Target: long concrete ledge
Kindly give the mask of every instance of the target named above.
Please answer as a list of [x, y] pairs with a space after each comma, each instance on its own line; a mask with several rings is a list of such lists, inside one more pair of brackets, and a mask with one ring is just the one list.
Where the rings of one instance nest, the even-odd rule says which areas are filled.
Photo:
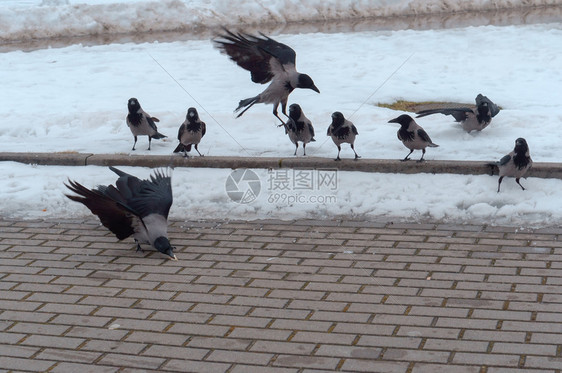
[[[149, 155], [135, 156], [120, 154], [57, 153], [20, 153], [0, 152], [0, 161], [12, 161], [29, 164], [48, 165], [80, 166], [89, 165], [108, 166], [112, 165], [148, 167], [152, 168], [159, 167], [236, 168], [271, 168], [336, 169], [342, 171], [352, 171], [411, 174], [416, 173], [426, 173], [439, 174], [443, 173], [477, 175], [484, 174], [497, 174], [497, 167], [490, 167], [486, 161], [435, 160], [419, 163], [415, 161], [403, 162], [398, 160], [378, 159], [347, 159], [337, 162], [330, 158], [304, 157], [277, 158], [271, 157], [232, 157], [214, 156], [183, 158], [177, 155]], [[535, 162], [528, 175], [534, 177], [562, 179], [562, 163]]]

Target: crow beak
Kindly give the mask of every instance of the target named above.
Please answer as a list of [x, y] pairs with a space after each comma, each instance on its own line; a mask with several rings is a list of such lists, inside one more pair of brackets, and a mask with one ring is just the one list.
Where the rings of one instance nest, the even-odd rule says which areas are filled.
[[398, 123], [397, 119], [395, 119], [397, 118], [393, 119], [387, 122], [390, 123]]
[[178, 261], [177, 257], [174, 253], [173, 256], [170, 256], [169, 259], [174, 261]]
[[309, 89], [311, 89], [317, 92], [318, 93], [320, 93], [319, 89], [314, 85]]

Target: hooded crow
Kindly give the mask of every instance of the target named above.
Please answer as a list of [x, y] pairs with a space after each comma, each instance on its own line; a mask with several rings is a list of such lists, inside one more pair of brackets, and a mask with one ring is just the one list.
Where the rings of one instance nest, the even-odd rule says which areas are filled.
[[440, 113], [446, 115], [452, 115], [456, 121], [461, 123], [463, 129], [469, 133], [475, 130], [480, 131], [487, 127], [491, 123], [492, 117], [498, 114], [500, 110], [498, 106], [485, 96], [479, 93], [475, 100], [476, 102], [476, 108], [465, 107], [453, 108], [430, 109], [417, 112], [417, 118], [433, 114]]
[[126, 118], [126, 122], [134, 137], [134, 142], [132, 150], [134, 151], [138, 136], [144, 135], [148, 135], [149, 145], [148, 150], [150, 150], [151, 140], [152, 138], [157, 139], [165, 138], [166, 136], [158, 132], [155, 122], [159, 122], [159, 118], [152, 117], [145, 112], [141, 107], [137, 99], [131, 97], [128, 101], [128, 114]]
[[95, 189], [89, 189], [74, 181], [69, 180], [69, 184], [64, 183], [69, 189], [78, 195], [65, 195], [70, 199], [83, 204], [90, 209], [92, 213], [98, 216], [102, 224], [110, 230], [120, 241], [132, 235], [137, 245], [137, 251], [141, 250], [140, 244], [148, 243], [157, 250], [172, 259], [177, 260], [167, 234], [167, 217], [173, 201], [171, 183], [171, 177], [157, 171], [147, 180], [141, 180], [136, 177], [121, 171], [113, 167], [108, 167], [119, 176], [115, 185], [99, 186]]
[[289, 118], [285, 124], [284, 122], [285, 133], [288, 134], [291, 141], [296, 147], [294, 155], [297, 156], [298, 144], [299, 140], [303, 145], [303, 155], [306, 155], [306, 150], [305, 148], [307, 143], [316, 141], [314, 138], [314, 129], [311, 122], [304, 114], [301, 108], [298, 104], [291, 104], [289, 107]]
[[178, 135], [179, 144], [173, 152], [176, 153], [184, 151], [184, 157], [188, 157], [187, 152], [191, 151], [191, 146], [194, 145], [195, 150], [202, 156], [198, 149], [198, 145], [206, 132], [206, 124], [200, 120], [196, 108], [190, 107], [187, 112], [186, 119], [179, 128]]
[[351, 145], [351, 149], [354, 151], [356, 161], [359, 157], [354, 148], [354, 143], [355, 139], [358, 134], [357, 129], [354, 124], [345, 118], [341, 112], [334, 112], [332, 115], [332, 122], [328, 128], [327, 135], [331, 137], [338, 149], [336, 161], [340, 161], [341, 143], [348, 143]]
[[214, 39], [215, 44], [218, 49], [230, 57], [230, 59], [246, 70], [250, 71], [252, 82], [263, 84], [271, 82], [265, 90], [256, 96], [241, 100], [235, 112], [245, 108], [237, 117], [241, 116], [252, 106], [257, 103], [273, 104], [273, 114], [283, 123], [285, 122], [279, 117], [277, 109], [280, 103], [282, 107], [282, 113], [286, 115], [286, 108], [289, 94], [296, 88], [308, 88], [320, 93], [310, 76], [296, 72], [296, 52], [288, 46], [278, 42], [260, 33], [261, 37], [242, 33], [234, 33], [224, 28], [224, 33], [217, 37], [221, 39]]
[[398, 139], [401, 140], [405, 147], [411, 150], [409, 154], [401, 161], [407, 161], [414, 150], [421, 149], [422, 151], [422, 157], [417, 161], [420, 162], [424, 161], [425, 149], [427, 147], [438, 147], [438, 145], [434, 144], [425, 130], [414, 121], [415, 120], [408, 115], [404, 114], [396, 118], [389, 121], [389, 123], [399, 123], [401, 126], [397, 133]]
[[499, 193], [502, 180], [505, 176], [514, 177], [518, 185], [524, 190], [526, 189], [520, 184], [520, 178], [525, 176], [527, 172], [532, 166], [532, 158], [531, 160], [528, 144], [524, 138], [518, 138], [515, 142], [515, 146], [513, 151], [501, 158], [499, 162], [488, 164], [492, 167], [497, 166], [499, 170], [499, 176], [497, 193]]

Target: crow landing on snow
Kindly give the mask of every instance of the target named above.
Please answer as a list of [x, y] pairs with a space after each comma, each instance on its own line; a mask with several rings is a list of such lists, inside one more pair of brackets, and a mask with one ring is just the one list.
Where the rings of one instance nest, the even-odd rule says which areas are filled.
[[262, 92], [256, 96], [241, 100], [235, 112], [245, 108], [236, 117], [243, 115], [250, 107], [257, 103], [273, 104], [273, 114], [283, 123], [285, 122], [279, 117], [277, 109], [280, 103], [282, 107], [282, 113], [287, 117], [286, 108], [289, 95], [295, 88], [305, 88], [320, 92], [309, 75], [299, 73], [296, 69], [296, 52], [288, 46], [278, 42], [260, 33], [260, 37], [243, 33], [234, 33], [224, 28], [224, 33], [217, 36], [213, 41], [218, 49], [238, 65], [251, 73], [251, 80], [256, 83], [264, 84], [270, 82], [269, 86]]
[[493, 117], [498, 114], [500, 110], [498, 106], [485, 96], [479, 93], [475, 100], [476, 102], [476, 108], [465, 107], [451, 108], [443, 108], [423, 110], [416, 113], [418, 118], [433, 114], [440, 113], [446, 115], [452, 115], [458, 123], [459, 122], [464, 130], [469, 133], [475, 130], [480, 131], [487, 127], [491, 122]]

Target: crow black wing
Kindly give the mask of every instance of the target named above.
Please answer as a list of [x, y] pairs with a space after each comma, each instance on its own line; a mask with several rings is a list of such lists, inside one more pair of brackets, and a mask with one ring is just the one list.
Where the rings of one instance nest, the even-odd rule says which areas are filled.
[[109, 168], [120, 176], [116, 183], [117, 189], [124, 198], [123, 207], [132, 212], [141, 218], [151, 214], [156, 213], [167, 217], [173, 201], [171, 183], [171, 177], [158, 170], [151, 176], [149, 180], [141, 180], [134, 176], [119, 170], [111, 166]]
[[311, 123], [309, 123], [311, 122], [307, 123], [309, 131], [312, 137], [314, 138], [315, 134], [314, 129]]
[[206, 133], [206, 123], [201, 121], [201, 137], [203, 137]]
[[173, 201], [171, 183], [171, 177], [166, 175], [162, 172], [157, 170], [154, 174], [150, 176], [150, 180], [142, 180], [136, 193], [126, 201], [127, 205], [135, 211], [137, 211], [139, 216], [142, 218], [154, 213], [161, 215], [167, 218]]
[[134, 233], [134, 229], [132, 225], [133, 216], [121, 203], [125, 201], [118, 191], [113, 186], [103, 187], [99, 187], [98, 190], [91, 190], [74, 181], [69, 180], [69, 185], [65, 183], [65, 186], [78, 195], [66, 195], [69, 199], [84, 204], [94, 214], [98, 216], [102, 224], [112, 232], [120, 240], [127, 238]]
[[156, 118], [150, 117], [149, 115], [145, 115], [146, 119], [150, 127], [156, 131], [157, 131], [157, 127], [155, 123], [155, 118], [157, 122], [159, 120]]
[[182, 126], [181, 124], [178, 130], [178, 135], [177, 137], [181, 144], [181, 138], [186, 129], [186, 127], [182, 122]]
[[509, 155], [506, 155], [500, 159], [499, 164], [500, 165], [505, 165], [509, 163], [512, 157], [508, 154]]
[[340, 127], [334, 131], [332, 131], [333, 135], [340, 139], [344, 139], [348, 137], [350, 133], [350, 128], [346, 126], [344, 127]]
[[493, 117], [498, 114], [500, 110], [498, 106], [485, 96], [481, 95], [483, 94], [479, 94], [476, 98], [476, 103], [478, 107], [481, 103], [486, 102], [490, 111], [492, 117]]
[[434, 109], [422, 110], [416, 113], [418, 118], [433, 114], [437, 114], [438, 113], [446, 115], [452, 115], [458, 123], [459, 122], [467, 119], [467, 113], [473, 113], [473, 108], [464, 107], [462, 108], [446, 108]]
[[278, 42], [262, 34], [260, 37], [242, 33], [234, 33], [224, 28], [224, 33], [218, 36], [224, 40], [217, 39], [213, 39], [219, 49], [226, 54], [241, 67], [251, 72], [251, 77], [253, 82], [263, 84], [271, 81], [274, 75], [270, 64], [271, 58], [275, 58], [283, 66], [290, 64], [295, 64], [296, 58], [296, 54], [294, 50], [288, 46]]
[[427, 133], [424, 129], [418, 129], [417, 132], [418, 136], [424, 141], [430, 143], [432, 143], [432, 141]]

